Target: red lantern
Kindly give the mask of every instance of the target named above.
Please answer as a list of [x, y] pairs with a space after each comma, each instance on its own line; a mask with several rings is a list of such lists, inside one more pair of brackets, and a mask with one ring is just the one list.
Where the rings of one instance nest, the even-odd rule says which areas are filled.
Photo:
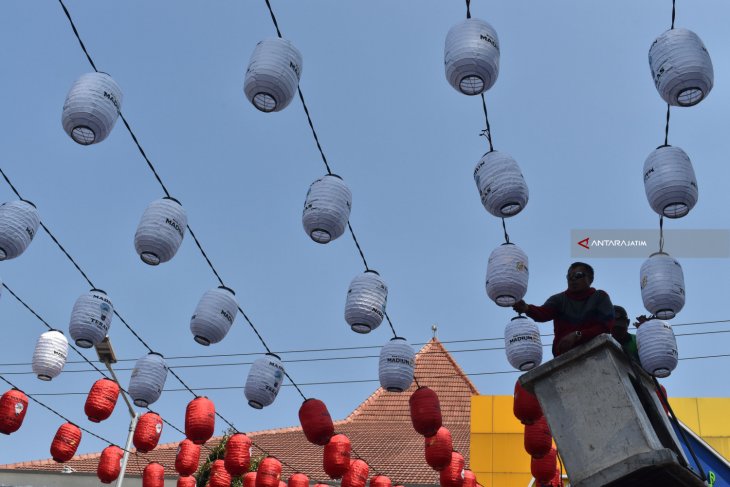
[[426, 461], [431, 468], [438, 471], [442, 470], [450, 464], [452, 455], [453, 447], [452, 438], [449, 430], [441, 426], [435, 435], [425, 438], [425, 455]]
[[375, 475], [370, 481], [370, 487], [392, 487], [391, 481], [389, 477], [382, 475]]
[[179, 476], [177, 482], [177, 487], [196, 487], [197, 482], [194, 476]]
[[664, 398], [668, 398], [667, 394], [666, 389], [663, 385], [660, 384], [659, 387], [661, 389], [661, 393], [658, 389], [656, 393], [665, 412], [665, 413], [669, 414], [669, 410], [668, 405]]
[[249, 472], [244, 475], [243, 480], [243, 487], [255, 487], [256, 479], [256, 472]]
[[282, 465], [275, 457], [265, 457], [259, 464], [255, 481], [255, 487], [278, 487], [281, 476]]
[[550, 429], [544, 416], [531, 424], [525, 425], [524, 432], [524, 447], [528, 454], [535, 458], [541, 458], [549, 452], [552, 446], [552, 438]]
[[327, 484], [317, 483], [313, 486], [316, 487], [331, 487]]
[[189, 476], [196, 472], [198, 468], [201, 448], [200, 446], [187, 439], [185, 439], [179, 443], [175, 463], [175, 470], [182, 476]]
[[233, 476], [238, 476], [243, 475], [248, 471], [250, 464], [251, 450], [252, 440], [243, 433], [237, 433], [229, 437], [226, 444], [225, 451], [224, 462], [226, 470]]
[[552, 447], [549, 452], [544, 456], [540, 458], [532, 458], [531, 463], [531, 472], [533, 476], [538, 482], [545, 483], [549, 483], [554, 478], [557, 465], [557, 457], [556, 459], [557, 451]]
[[515, 416], [524, 424], [531, 424], [543, 416], [543, 414], [539, 403], [536, 397], [521, 386], [519, 380], [515, 383], [513, 410]]
[[564, 487], [561, 471], [559, 467], [556, 470], [555, 475], [553, 479], [549, 485], [551, 486], [549, 487]]
[[451, 455], [451, 461], [448, 466], [440, 471], [440, 483], [441, 487], [462, 487], [464, 482], [464, 471], [465, 461], [463, 457], [459, 452], [453, 451]]
[[97, 423], [108, 418], [112, 413], [116, 405], [120, 391], [119, 385], [115, 381], [105, 378], [103, 378], [96, 381], [90, 390], [85, 403], [84, 410], [89, 420]]
[[28, 403], [28, 397], [18, 389], [14, 388], [3, 394], [0, 398], [0, 433], [9, 434], [18, 430], [22, 424], [27, 411]]
[[309, 477], [304, 474], [300, 473], [296, 473], [291, 476], [288, 480], [287, 487], [309, 487]]
[[156, 462], [151, 462], [144, 468], [142, 478], [142, 487], [164, 487], [165, 480], [164, 475], [164, 467], [160, 464]]
[[435, 435], [438, 430], [442, 425], [442, 418], [438, 396], [434, 391], [427, 387], [419, 387], [411, 396], [409, 400], [411, 420], [414, 428], [418, 433], [426, 437]]
[[331, 479], [341, 478], [346, 473], [350, 466], [351, 454], [351, 444], [349, 440], [345, 435], [337, 434], [332, 437], [324, 449], [323, 456], [323, 469]]
[[212, 401], [204, 397], [197, 397], [189, 403], [186, 410], [185, 423], [185, 433], [187, 438], [199, 445], [203, 444], [212, 437], [215, 425], [215, 407]]
[[280, 480], [278, 486], [279, 487], [287, 487], [287, 484], [284, 482]]
[[369, 467], [364, 461], [357, 459], [350, 463], [350, 466], [346, 473], [342, 476], [341, 487], [365, 487], [369, 474]]
[[100, 457], [97, 472], [98, 477], [102, 483], [110, 483], [117, 479], [121, 470], [121, 462], [123, 455], [122, 449], [114, 445], [110, 445], [103, 450]]
[[310, 398], [304, 401], [299, 410], [299, 418], [304, 433], [308, 441], [314, 444], [322, 446], [326, 445], [334, 433], [334, 428], [331, 416], [324, 403], [317, 399]]
[[137, 423], [133, 437], [133, 443], [139, 452], [146, 453], [154, 449], [158, 443], [162, 432], [163, 422], [161, 418], [157, 413], [151, 412], [147, 412], [140, 417]]
[[463, 487], [476, 487], [477, 485], [476, 476], [473, 471], [466, 469], [465, 468], [464, 473]]
[[57, 462], [62, 463], [71, 459], [77, 450], [81, 440], [82, 434], [80, 429], [75, 425], [71, 423], [65, 423], [59, 427], [52, 442], [50, 452], [53, 459]]
[[230, 487], [232, 479], [231, 476], [226, 469], [224, 464], [224, 460], [219, 459], [214, 461], [212, 465], [210, 470], [209, 483], [209, 487]]

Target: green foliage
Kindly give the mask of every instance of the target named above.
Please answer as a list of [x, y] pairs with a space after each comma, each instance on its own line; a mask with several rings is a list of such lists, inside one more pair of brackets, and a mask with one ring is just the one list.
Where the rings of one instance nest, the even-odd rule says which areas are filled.
[[[210, 470], [214, 461], [219, 459], [223, 459], [225, 454], [225, 449], [228, 439], [237, 431], [232, 428], [228, 428], [224, 433], [219, 444], [212, 449], [208, 448], [209, 453], [205, 461], [200, 467], [196, 473], [196, 487], [205, 487], [209, 480], [210, 474]], [[252, 457], [249, 469], [249, 472], [257, 470], [260, 463], [267, 455], [263, 455], [258, 457]], [[231, 487], [243, 487], [243, 480], [242, 476], [232, 477]]]

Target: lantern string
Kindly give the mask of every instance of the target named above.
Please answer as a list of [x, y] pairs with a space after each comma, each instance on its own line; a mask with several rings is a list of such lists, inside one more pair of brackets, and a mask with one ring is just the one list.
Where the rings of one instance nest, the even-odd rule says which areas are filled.
[[[327, 170], [328, 174], [332, 174], [331, 170], [326, 157], [324, 153], [317, 134], [315, 129], [313, 123], [310, 113], [303, 96], [302, 90], [298, 86], [298, 93], [305, 113], [315, 141], [320, 154], [324, 164]], [[278, 26], [277, 29], [278, 32]]]
[[488, 117], [488, 113], [485, 98], [483, 92], [481, 95], [482, 105], [486, 123], [486, 127], [481, 133], [481, 135], [486, 137], [489, 143], [490, 151], [494, 151], [491, 129]]
[[664, 146], [668, 146], [668, 138], [670, 119], [670, 106], [668, 103], [667, 105], [666, 120], [665, 129], [665, 133]]
[[676, 4], [675, 6], [676, 0], [672, 0], [672, 14], [671, 25], [671, 29], [674, 29], [675, 20], [676, 16]]
[[470, 0], [466, 0], [466, 18], [469, 19], [471, 18], [470, 5]]
[[503, 216], [501, 219], [504, 233], [505, 243], [509, 244], [510, 243], [509, 236], [507, 232], [505, 219]]
[[366, 271], [370, 270], [366, 260], [365, 256], [359, 243], [352, 227], [348, 219], [348, 226], [350, 233], [359, 253], [365, 267]]
[[387, 321], [390, 327], [393, 334], [394, 338], [397, 338], [398, 336], [396, 332], [393, 324], [386, 310], [384, 313]]
[[663, 216], [664, 215], [660, 216], [659, 229], [659, 252], [662, 253], [663, 251], [664, 244], [663, 225]]
[[64, 12], [70, 23], [72, 30], [89, 62], [96, 73], [98, 70], [95, 65], [83, 42], [80, 37], [79, 33], [72, 19], [68, 10], [62, 0], [58, 0]]
[[[278, 23], [270, 3], [269, 0], [265, 0], [265, 2], [268, 8], [271, 18], [276, 30], [277, 34], [279, 38], [282, 38], [282, 35], [278, 25]], [[301, 93], [300, 91], [300, 95], [301, 97]]]
[[121, 111], [122, 110], [118, 110], [119, 115], [122, 121], [136, 146], [146, 162], [149, 168], [157, 180], [164, 192], [167, 197], [171, 197], [170, 193], [164, 184], [156, 169], [146, 154], [135, 134]]
[[358, 453], [357, 453], [351, 445], [351, 452], [359, 459], [365, 462], [373, 471], [376, 475], [382, 475], [374, 466]]

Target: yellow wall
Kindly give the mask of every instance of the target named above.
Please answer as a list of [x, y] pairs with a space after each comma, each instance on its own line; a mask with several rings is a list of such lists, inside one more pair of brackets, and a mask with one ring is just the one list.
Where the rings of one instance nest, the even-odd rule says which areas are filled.
[[730, 461], [730, 420], [728, 416], [730, 409], [730, 398], [669, 398], [669, 402], [678, 418], [726, 459]]

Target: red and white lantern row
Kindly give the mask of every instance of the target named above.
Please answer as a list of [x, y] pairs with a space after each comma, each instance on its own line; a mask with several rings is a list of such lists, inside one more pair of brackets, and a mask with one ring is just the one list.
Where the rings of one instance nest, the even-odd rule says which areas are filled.
[[57, 462], [62, 463], [68, 461], [73, 457], [77, 450], [82, 437], [82, 432], [77, 426], [71, 423], [65, 423], [59, 427], [51, 444], [50, 451], [52, 458]]
[[439, 474], [440, 482], [440, 487], [462, 487], [464, 480], [464, 473], [465, 461], [463, 457], [459, 452], [453, 451], [451, 455], [451, 460], [448, 466], [441, 470]]
[[444, 52], [446, 78], [450, 85], [459, 92], [469, 96], [483, 93], [493, 86], [498, 77], [500, 52], [497, 34], [493, 27], [485, 21], [471, 18], [463, 21], [451, 27], [446, 37]]
[[240, 476], [247, 473], [250, 465], [252, 442], [248, 436], [242, 433], [236, 433], [229, 437], [225, 447], [224, 466], [231, 476]]
[[80, 296], [76, 301], [72, 310], [69, 326], [69, 332], [76, 345], [82, 348], [90, 348], [100, 343], [106, 336], [110, 328], [113, 315], [113, 307], [112, 303], [104, 291], [97, 289], [92, 289], [87, 293]]
[[312, 182], [306, 197], [302, 217], [302, 221], [305, 231], [314, 242], [325, 244], [336, 239], [344, 233], [350, 214], [352, 202], [352, 195], [350, 190], [345, 184], [339, 175], [328, 174]]
[[518, 379], [515, 384], [514, 394], [513, 411], [516, 418], [519, 419], [522, 424], [531, 424], [540, 419], [543, 415], [541, 407], [535, 395], [532, 394], [521, 386]]
[[121, 471], [121, 463], [123, 456], [123, 450], [117, 446], [111, 444], [102, 451], [97, 469], [97, 475], [102, 483], [108, 484], [117, 479]]
[[685, 288], [682, 268], [678, 261], [667, 254], [662, 252], [658, 252], [651, 255], [642, 265], [640, 272], [640, 282], [642, 298], [645, 308], [659, 319], [672, 319], [683, 308], [685, 301]]
[[135, 234], [134, 240], [135, 248], [142, 261], [153, 266], [166, 262], [172, 259], [181, 245], [187, 226], [187, 214], [177, 199], [169, 197], [164, 197], [150, 203], [143, 213]]
[[101, 142], [109, 135], [114, 126], [121, 108], [122, 94], [120, 87], [108, 74], [99, 72], [82, 74], [74, 83], [68, 93], [64, 103], [62, 115], [62, 124], [65, 131], [76, 143], [83, 145], [88, 145]]
[[637, 331], [637, 346], [639, 353], [640, 362], [645, 371], [654, 376], [661, 378], [668, 377], [676, 367], [678, 362], [678, 353], [676, 339], [670, 324], [660, 320], [651, 320], [642, 324]]
[[295, 473], [291, 475], [287, 482], [287, 487], [309, 487], [309, 479], [307, 475], [300, 473]]
[[351, 444], [348, 438], [342, 434], [335, 434], [325, 446], [323, 453], [323, 468], [325, 472], [330, 478], [335, 479], [341, 478], [350, 468], [351, 458]]
[[134, 402], [139, 407], [146, 407], [158, 400], [161, 395], [166, 379], [168, 369], [165, 361], [161, 354], [155, 352], [151, 352], [147, 355], [137, 360], [131, 375], [128, 391]]
[[183, 439], [178, 445], [175, 461], [175, 470], [182, 476], [191, 476], [197, 471], [199, 463], [200, 457], [201, 446], [194, 443], [188, 439]]
[[331, 416], [325, 404], [321, 400], [310, 398], [304, 401], [299, 410], [299, 417], [303, 432], [308, 441], [316, 445], [323, 446], [327, 444], [334, 433], [334, 427]]
[[382, 347], [379, 359], [379, 378], [381, 387], [389, 392], [402, 392], [409, 388], [413, 381], [415, 362], [415, 353], [412, 347], [408, 343], [405, 338], [395, 337]]
[[235, 320], [238, 310], [238, 304], [235, 298], [235, 292], [224, 286], [205, 292], [201, 298], [190, 321], [190, 329], [196, 342], [205, 346], [219, 342], [225, 338]]
[[542, 344], [539, 329], [535, 322], [528, 318], [523, 316], [518, 316], [513, 318], [507, 325], [505, 329], [505, 353], [510, 364], [515, 368], [522, 371], [527, 371], [541, 364], [543, 353]]
[[345, 307], [345, 319], [355, 333], [366, 334], [380, 326], [385, 315], [388, 287], [377, 272], [373, 270], [367, 270], [362, 274], [356, 276], [351, 282], [348, 290]]
[[197, 397], [187, 405], [185, 419], [185, 431], [186, 437], [196, 444], [202, 445], [213, 436], [215, 425], [215, 404], [206, 397]]
[[232, 479], [231, 475], [228, 472], [225, 467], [224, 460], [219, 459], [214, 461], [212, 465], [210, 471], [208, 487], [230, 487]]
[[523, 298], [527, 290], [529, 275], [529, 266], [527, 254], [519, 247], [512, 243], [504, 243], [491, 252], [488, 262], [486, 280], [486, 290], [488, 297], [501, 307], [510, 307]]
[[453, 443], [451, 434], [449, 430], [443, 426], [438, 429], [435, 435], [429, 437], [425, 437], [425, 458], [428, 465], [436, 471], [442, 470], [450, 464], [453, 450]]
[[144, 468], [142, 476], [142, 487], [164, 487], [165, 479], [165, 472], [162, 464], [155, 462], [151, 462]]
[[22, 424], [28, 408], [28, 398], [23, 392], [15, 388], [5, 392], [0, 399], [0, 433], [8, 435], [18, 430]]
[[119, 385], [115, 381], [105, 378], [103, 378], [96, 381], [90, 390], [85, 403], [84, 410], [89, 420], [93, 422], [100, 422], [110, 417], [116, 405], [120, 391]]
[[133, 443], [135, 447], [139, 452], [146, 453], [153, 450], [157, 445], [159, 441], [163, 427], [163, 422], [161, 417], [156, 413], [150, 411], [142, 415], [138, 420], [133, 437]]
[[61, 372], [66, 362], [68, 351], [68, 342], [63, 333], [57, 330], [51, 330], [41, 334], [36, 344], [32, 361], [32, 369], [40, 380], [49, 381], [58, 376]]
[[267, 353], [265, 356], [255, 360], [250, 369], [244, 389], [244, 393], [249, 405], [256, 409], [260, 409], [273, 403], [280, 389], [284, 376], [285, 369], [279, 357], [272, 353]]
[[438, 396], [433, 390], [427, 387], [419, 387], [411, 396], [409, 400], [410, 415], [414, 429], [420, 434], [427, 437], [433, 436], [438, 432], [442, 425], [442, 418]]
[[283, 110], [291, 101], [297, 92], [302, 68], [302, 56], [300, 52], [290, 41], [280, 38], [261, 40], [256, 46], [251, 56], [245, 76], [243, 90], [248, 100], [259, 110], [265, 112], [273, 112]]
[[365, 487], [369, 476], [369, 466], [363, 461], [359, 459], [351, 461], [349, 468], [346, 473], [342, 476], [341, 487]]
[[255, 487], [278, 487], [281, 477], [282, 466], [279, 460], [273, 457], [266, 457], [260, 461], [257, 471], [256, 478]]
[[37, 210], [34, 204], [29, 201], [23, 200], [15, 200], [17, 201], [6, 202], [0, 205], [0, 261], [9, 260], [20, 256], [28, 247], [37, 231], [40, 222], [40, 218]]
[[486, 210], [491, 214], [499, 218], [508, 218], [516, 215], [524, 209], [529, 199], [529, 191], [523, 175], [518, 164], [510, 155], [495, 151], [490, 151], [483, 156], [477, 164], [473, 174], [482, 203]]
[[647, 199], [651, 207], [657, 214], [670, 218], [680, 218], [688, 214], [698, 201], [698, 185], [692, 164], [688, 156], [681, 148], [665, 145], [659, 147], [648, 156], [643, 166], [644, 186]]

